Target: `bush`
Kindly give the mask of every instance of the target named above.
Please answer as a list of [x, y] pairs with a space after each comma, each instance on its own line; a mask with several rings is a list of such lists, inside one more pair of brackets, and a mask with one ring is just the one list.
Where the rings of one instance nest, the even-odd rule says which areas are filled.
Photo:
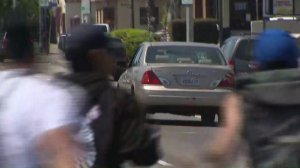
[[123, 42], [125, 46], [126, 50], [126, 52], [129, 58], [132, 58], [135, 52], [138, 48], [141, 43], [148, 41], [154, 41], [154, 35], [151, 33], [145, 30], [137, 29], [121, 29], [111, 32], [111, 36], [113, 37], [120, 38]]
[[[217, 44], [218, 42], [218, 31], [217, 26], [216, 26], [218, 22], [215, 20], [195, 20], [194, 23], [194, 41], [197, 42], [209, 43], [213, 43]], [[186, 41], [186, 24], [185, 20], [177, 20], [172, 23], [172, 27], [173, 33], [172, 31], [173, 40], [176, 41]]]

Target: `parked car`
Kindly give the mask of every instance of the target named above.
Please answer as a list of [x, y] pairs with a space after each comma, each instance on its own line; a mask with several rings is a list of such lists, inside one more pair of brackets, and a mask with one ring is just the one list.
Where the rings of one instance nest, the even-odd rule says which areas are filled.
[[58, 47], [60, 50], [64, 52], [66, 48], [67, 37], [71, 36], [69, 35], [71, 34], [62, 34], [59, 38]]
[[215, 115], [218, 111], [223, 96], [230, 92], [234, 84], [233, 73], [220, 50], [216, 45], [196, 43], [174, 42], [148, 42], [142, 44], [137, 51], [133, 59], [130, 61], [129, 68], [123, 73], [118, 81], [118, 87], [126, 90], [132, 94], [136, 95], [138, 99], [146, 106], [150, 113], [160, 112], [177, 113], [175, 114], [190, 115], [201, 114], [202, 120], [210, 123], [214, 121]]
[[109, 24], [95, 24], [93, 25], [98, 26], [101, 30], [102, 28], [102, 31], [106, 33], [110, 33], [111, 30]]
[[232, 67], [235, 73], [247, 73], [252, 72], [255, 70], [256, 66], [255, 62], [253, 61], [254, 55], [254, 47], [256, 40], [258, 36], [256, 35], [246, 35], [244, 36], [234, 36], [227, 39], [222, 46], [221, 49], [230, 66]]

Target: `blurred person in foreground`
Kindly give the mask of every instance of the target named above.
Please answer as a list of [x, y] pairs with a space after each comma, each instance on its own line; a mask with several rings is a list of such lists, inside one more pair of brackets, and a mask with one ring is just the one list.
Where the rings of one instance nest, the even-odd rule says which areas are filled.
[[298, 49], [295, 39], [286, 31], [275, 29], [271, 29], [264, 32], [259, 36], [255, 49], [255, 60], [258, 65], [258, 72], [251, 74], [242, 75], [236, 79], [236, 91], [223, 100], [223, 111], [225, 119], [224, 125], [224, 129], [221, 129], [212, 146], [209, 157], [214, 161], [225, 161], [236, 146], [240, 137], [244, 139], [249, 148], [250, 163], [253, 168], [293, 168], [300, 167], [300, 105], [300, 72], [298, 69]]
[[51, 168], [74, 168], [76, 165], [74, 154], [75, 149], [77, 145], [73, 138], [74, 136], [73, 132], [78, 122], [77, 116], [80, 110], [81, 99], [84, 95], [84, 91], [74, 86], [71, 92], [51, 82], [52, 77], [35, 73], [32, 68], [34, 61], [34, 51], [30, 28], [25, 18], [16, 12], [10, 16], [8, 25], [6, 29], [8, 41], [7, 48], [10, 58], [14, 60], [9, 69], [0, 72], [0, 100], [1, 104], [0, 109], [0, 168], [36, 168], [40, 167]]
[[64, 76], [64, 79], [71, 81], [85, 89], [88, 95], [86, 110], [83, 115], [92, 116], [91, 127], [94, 133], [96, 150], [97, 154], [94, 168], [116, 168], [121, 167], [124, 162], [129, 161], [142, 166], [149, 166], [156, 163], [160, 156], [159, 144], [160, 136], [160, 132], [155, 128], [151, 127], [145, 123], [145, 119], [146, 115], [134, 97], [120, 90], [112, 88], [108, 76], [112, 73], [114, 66], [112, 57], [109, 53], [109, 49], [110, 39], [95, 26], [85, 24], [77, 27], [72, 30], [67, 42], [66, 57], [71, 63], [74, 73], [70, 75]]

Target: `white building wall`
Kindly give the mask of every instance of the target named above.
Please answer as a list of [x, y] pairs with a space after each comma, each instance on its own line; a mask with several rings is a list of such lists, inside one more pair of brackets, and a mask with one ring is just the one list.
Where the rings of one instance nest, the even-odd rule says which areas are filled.
[[66, 6], [66, 31], [69, 32], [71, 27], [71, 18], [75, 16], [76, 15], [80, 17], [80, 10], [81, 4], [76, 2], [70, 2], [72, 3], [67, 3]]

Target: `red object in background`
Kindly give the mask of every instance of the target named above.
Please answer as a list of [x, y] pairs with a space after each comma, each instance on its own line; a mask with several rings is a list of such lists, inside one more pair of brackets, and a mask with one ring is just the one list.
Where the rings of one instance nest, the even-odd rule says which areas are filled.
[[234, 59], [230, 59], [229, 61], [229, 65], [233, 70], [235, 66], [235, 62]]
[[225, 88], [233, 88], [235, 86], [235, 82], [234, 73], [230, 73], [226, 74], [224, 79], [219, 83], [218, 87]]

